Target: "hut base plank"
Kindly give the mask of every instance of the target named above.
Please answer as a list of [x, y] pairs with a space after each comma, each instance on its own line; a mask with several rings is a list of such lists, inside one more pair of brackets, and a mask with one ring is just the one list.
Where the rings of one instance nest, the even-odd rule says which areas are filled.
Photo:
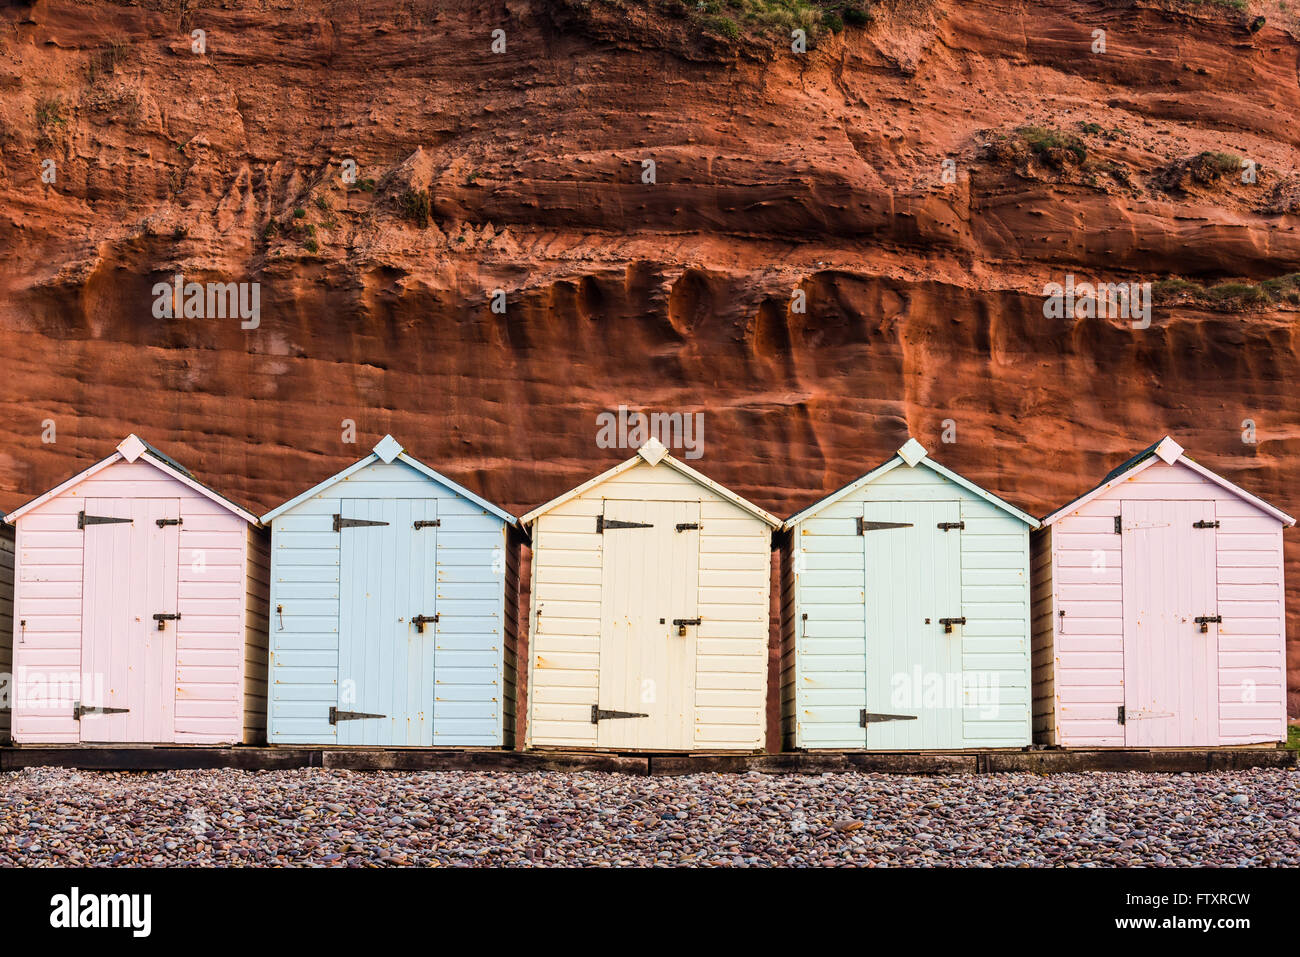
[[1277, 748], [1242, 747], [1136, 750], [1121, 749], [934, 752], [792, 752], [773, 754], [663, 754], [600, 752], [259, 747], [61, 747], [0, 747], [0, 773], [31, 767], [59, 767], [106, 771], [156, 771], [200, 769], [285, 770], [310, 767], [362, 771], [494, 771], [498, 772], [587, 771], [641, 775], [677, 775], [707, 773], [817, 774], [843, 772], [928, 775], [933, 774], [1062, 773], [1090, 771], [1191, 773], [1259, 768], [1300, 768], [1300, 751]]

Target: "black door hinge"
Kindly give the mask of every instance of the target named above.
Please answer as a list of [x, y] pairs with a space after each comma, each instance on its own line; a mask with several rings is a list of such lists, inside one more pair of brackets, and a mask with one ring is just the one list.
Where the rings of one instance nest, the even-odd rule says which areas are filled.
[[418, 530], [429, 527], [440, 527], [440, 519], [433, 520], [421, 520], [413, 522], [413, 527]]
[[1193, 523], [1193, 527], [1199, 529], [1220, 528], [1220, 523], [1217, 519], [1212, 521], [1206, 520], [1199, 520]]
[[857, 535], [863, 535], [866, 531], [870, 531], [899, 528], [913, 527], [913, 523], [888, 522], [867, 521], [860, 516], [856, 518], [857, 528]]
[[1117, 721], [1119, 725], [1126, 725], [1126, 711], [1125, 706], [1118, 706]]
[[338, 514], [333, 515], [333, 531], [338, 532], [345, 528], [360, 527], [383, 526], [387, 526], [389, 522], [367, 520], [350, 518], [345, 518]]
[[133, 523], [133, 519], [116, 517], [89, 515], [83, 510], [78, 516], [78, 529], [83, 529], [88, 526], [95, 525], [127, 523], [128, 524]]
[[601, 720], [650, 717], [645, 713], [640, 713], [612, 710], [602, 710], [597, 705], [593, 705], [591, 709], [591, 723], [598, 724]]
[[1123, 530], [1123, 521], [1121, 515], [1116, 515], [1114, 518], [1114, 534], [1122, 534]]
[[386, 715], [351, 711], [340, 710], [332, 705], [329, 709], [329, 724], [334, 725], [343, 721], [386, 718]]
[[152, 617], [157, 623], [157, 630], [161, 631], [165, 630], [165, 625], [166, 621], [174, 620], [177, 621], [181, 619], [181, 614], [177, 613], [155, 613]]
[[675, 529], [679, 532], [687, 530], [697, 530], [700, 528], [700, 524], [696, 522], [689, 523], [678, 523]]
[[126, 708], [119, 708], [88, 706], [83, 705], [79, 702], [75, 702], [73, 710], [74, 712], [74, 720], [80, 721], [84, 715], [102, 715], [128, 713], [130, 709]]
[[943, 522], [937, 523], [937, 528], [946, 532], [950, 530], [965, 530], [965, 525], [964, 521], [958, 521], [956, 522]]
[[1215, 615], [1213, 616], [1197, 616], [1194, 620], [1200, 627], [1200, 633], [1208, 633], [1208, 623], [1222, 624], [1222, 615]]
[[874, 713], [868, 711], [865, 708], [860, 710], [860, 726], [866, 728], [869, 723], [878, 723], [894, 721], [911, 720], [917, 720], [917, 715]]
[[418, 615], [412, 618], [411, 621], [416, 627], [418, 633], [423, 633], [425, 625], [429, 623], [438, 623], [440, 616], [440, 612], [432, 616]]
[[155, 524], [160, 528], [171, 526], [179, 526], [183, 524], [183, 519], [179, 518], [170, 519], [170, 518], [156, 519]]
[[945, 634], [952, 634], [952, 627], [957, 624], [965, 626], [967, 617], [963, 617], [941, 618], [940, 622], [944, 627]]
[[653, 527], [653, 523], [642, 523], [618, 520], [610, 520], [605, 518], [603, 514], [596, 517], [596, 530], [598, 534], [603, 534], [606, 529], [650, 528]]

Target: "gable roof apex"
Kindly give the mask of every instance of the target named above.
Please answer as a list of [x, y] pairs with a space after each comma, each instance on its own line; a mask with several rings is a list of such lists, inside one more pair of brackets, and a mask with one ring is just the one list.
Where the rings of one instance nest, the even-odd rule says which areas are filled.
[[913, 467], [929, 455], [927, 449], [918, 441], [910, 436], [906, 443], [896, 453], [908, 466]]
[[193, 476], [191, 472], [175, 460], [132, 433], [119, 444], [111, 455], [88, 467], [41, 495], [29, 501], [3, 518], [6, 523], [12, 524], [23, 515], [72, 488], [116, 462], [134, 463], [141, 460], [254, 525], [260, 524], [257, 516]]
[[1154, 447], [1154, 453], [1165, 462], [1172, 465], [1184, 452], [1183, 447], [1166, 434]]
[[404, 451], [403, 447], [395, 440], [391, 434], [387, 434], [374, 446], [373, 451], [376, 456], [387, 464], [391, 462]]
[[133, 433], [127, 436], [117, 447], [118, 453], [122, 455], [123, 459], [129, 463], [134, 463], [138, 458], [146, 449], [146, 444]]
[[1048, 515], [1041, 521], [1044, 526], [1051, 525], [1063, 517], [1117, 486], [1130, 477], [1154, 465], [1157, 459], [1170, 466], [1181, 464], [1288, 526], [1296, 524], [1294, 518], [1248, 492], [1187, 456], [1183, 447], [1166, 434], [1162, 439], [1142, 450], [1107, 473], [1099, 484]]
[[[857, 479], [834, 491], [786, 520], [781, 527], [788, 530], [833, 504], [852, 494], [897, 467], [906, 466], [914, 467], [923, 466], [1022, 521], [1032, 529], [1040, 527], [1038, 519], [930, 458], [919, 442], [910, 438], [894, 457], [864, 474]], [[906, 449], [913, 456], [919, 448], [921, 455], [915, 458], [915, 462], [908, 462], [902, 453]]]
[[[654, 467], [661, 463], [666, 465], [775, 529], [781, 527], [781, 520], [763, 509], [693, 469], [673, 456], [656, 440], [651, 439], [634, 456], [577, 486], [523, 515], [519, 520], [520, 525], [526, 527], [544, 514], [640, 464], [644, 463]], [[657, 457], [653, 462], [642, 455], [653, 443], [663, 450], [662, 454], [652, 450]]]
[[637, 454], [649, 464], [652, 466], [658, 465], [668, 453], [668, 449], [656, 438], [652, 437], [638, 449]]
[[329, 477], [263, 515], [261, 521], [266, 524], [302, 503], [367, 467], [381, 461], [388, 465], [397, 460], [500, 519], [508, 525], [516, 525], [518, 520], [514, 516], [411, 456], [392, 436], [386, 435], [375, 447], [373, 451], [339, 472]]

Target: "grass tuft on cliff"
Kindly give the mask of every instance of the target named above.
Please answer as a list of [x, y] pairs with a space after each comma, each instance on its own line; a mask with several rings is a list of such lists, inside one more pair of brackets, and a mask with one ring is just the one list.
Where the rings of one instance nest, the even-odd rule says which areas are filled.
[[1078, 136], [1067, 132], [1035, 126], [1024, 126], [1016, 131], [1032, 152], [1045, 162], [1055, 166], [1061, 166], [1069, 162], [1069, 157], [1073, 156], [1076, 164], [1081, 164], [1087, 160], [1087, 146]]
[[706, 49], [724, 49], [751, 55], [770, 55], [773, 51], [791, 47], [795, 30], [801, 30], [808, 49], [815, 48], [818, 38], [869, 25], [873, 17], [870, 0], [556, 0], [556, 9], [565, 11], [568, 20], [592, 35], [633, 39], [682, 52], [692, 49], [699, 40]]
[[1155, 282], [1152, 287], [1153, 300], [1159, 304], [1188, 303], [1221, 312], [1234, 312], [1285, 304], [1300, 307], [1300, 273], [1290, 273], [1257, 283], [1232, 280], [1209, 286], [1180, 277], [1172, 277]]

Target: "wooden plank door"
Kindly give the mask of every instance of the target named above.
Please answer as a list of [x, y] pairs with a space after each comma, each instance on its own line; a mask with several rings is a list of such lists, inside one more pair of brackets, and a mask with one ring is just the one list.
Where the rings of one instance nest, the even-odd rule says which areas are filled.
[[[602, 549], [602, 609], [599, 664], [597, 747], [610, 749], [689, 750], [694, 740], [695, 668], [697, 625], [675, 626], [674, 619], [697, 619], [699, 596], [699, 502], [609, 501], [605, 503]], [[645, 717], [618, 717], [618, 713]]]
[[[1121, 536], [1124, 621], [1124, 733], [1126, 746], [1207, 746], [1219, 743], [1217, 679], [1218, 624], [1208, 622], [1204, 634], [1194, 618], [1217, 616], [1216, 509], [1214, 501], [1125, 501], [1121, 503]], [[1210, 523], [1211, 527], [1196, 528], [1196, 522]]]
[[[437, 526], [414, 527], [416, 522], [436, 522], [437, 500], [414, 499], [352, 499], [341, 501], [339, 665], [337, 705], [334, 714], [337, 744], [359, 746], [432, 746], [433, 736], [433, 704], [436, 634], [436, 566]], [[416, 622], [417, 615], [428, 618], [421, 631]]]
[[868, 502], [863, 505], [863, 547], [865, 551], [865, 673], [867, 722], [863, 734], [866, 747], [874, 750], [949, 749], [962, 747], [962, 626], [955, 623], [947, 633], [939, 619], [962, 617], [960, 528], [941, 530], [940, 523], [960, 523], [959, 501], [914, 502]]
[[83, 571], [80, 741], [88, 743], [166, 743], [175, 741], [176, 637], [182, 621], [165, 618], [161, 631], [154, 614], [177, 615], [180, 499], [87, 499], [83, 519]]

